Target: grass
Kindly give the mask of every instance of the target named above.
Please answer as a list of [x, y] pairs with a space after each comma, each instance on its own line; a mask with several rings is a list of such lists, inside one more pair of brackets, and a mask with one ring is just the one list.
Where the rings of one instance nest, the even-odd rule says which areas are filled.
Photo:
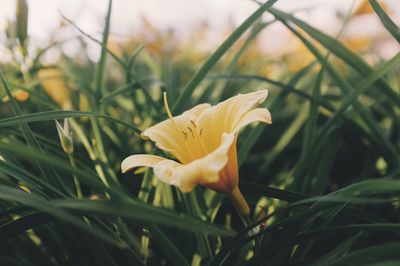
[[[18, 36], [9, 35], [5, 46], [14, 56], [12, 61], [1, 63], [1, 97], [7, 99], [0, 107], [0, 211], [1, 265], [332, 265], [399, 265], [400, 226], [399, 199], [400, 184], [399, 53], [388, 59], [379, 58], [372, 63], [365, 60], [365, 55], [353, 50], [339, 36], [333, 37], [292, 15], [274, 8], [275, 0], [270, 0], [256, 8], [254, 13], [234, 30], [215, 51], [205, 55], [191, 51], [191, 45], [185, 47], [187, 54], [173, 47], [169, 51], [162, 48], [169, 40], [160, 33], [158, 52], [137, 40], [119, 50], [112, 50], [109, 42], [112, 1], [108, 5], [101, 42], [95, 39], [73, 24], [79, 37], [98, 44], [101, 54], [99, 62], [91, 61], [84, 52], [77, 58], [62, 53], [62, 42], [54, 43], [31, 54], [23, 51], [21, 60], [17, 47], [24, 50], [30, 36], [21, 36], [25, 43], [20, 47]], [[228, 199], [200, 186], [187, 195], [157, 180], [151, 170], [142, 169], [124, 174], [120, 173], [120, 162], [129, 155], [136, 153], [163, 153], [150, 143], [139, 138], [141, 130], [166, 118], [162, 105], [162, 92], [167, 91], [174, 115], [200, 102], [216, 103], [236, 94], [269, 88], [269, 96], [265, 106], [272, 112], [273, 124], [267, 127], [259, 125], [245, 129], [238, 139], [240, 186], [253, 211], [250, 223], [244, 226]], [[306, 49], [310, 60], [293, 71], [283, 58], [264, 59], [255, 45], [258, 33], [275, 24], [283, 24]], [[375, 15], [390, 38], [399, 41], [399, 28], [376, 0], [369, 0]], [[74, 153], [66, 154], [61, 146], [54, 120], [66, 119], [73, 133]], [[50, 49], [57, 49], [61, 55], [56, 65], [45, 64], [41, 57]], [[24, 34], [22, 22], [26, 20], [20, 12], [19, 34]], [[21, 100], [18, 95], [21, 91], [29, 93], [29, 99]], [[266, 66], [275, 71], [265, 73], [259, 70]], [[267, 20], [262, 17], [268, 12], [275, 18]], [[76, 192], [77, 183], [81, 187], [82, 195]], [[352, 16], [352, 12], [344, 21], [343, 28]]]

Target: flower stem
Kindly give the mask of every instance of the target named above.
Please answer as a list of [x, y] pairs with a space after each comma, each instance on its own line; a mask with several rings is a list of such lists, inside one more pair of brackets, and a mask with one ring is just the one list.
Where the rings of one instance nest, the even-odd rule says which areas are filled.
[[237, 186], [231, 191], [233, 192], [229, 195], [228, 195], [233, 204], [236, 209], [238, 213], [241, 217], [248, 217], [250, 213], [250, 209], [248, 205], [241, 192], [240, 191], [238, 186]]
[[[81, 187], [78, 179], [74, 173], [73, 176], [73, 180], [75, 185], [77, 197], [80, 198], [82, 198], [83, 195], [82, 194]], [[74, 157], [70, 154], [68, 154], [70, 162], [72, 167], [75, 168], [76, 166]]]

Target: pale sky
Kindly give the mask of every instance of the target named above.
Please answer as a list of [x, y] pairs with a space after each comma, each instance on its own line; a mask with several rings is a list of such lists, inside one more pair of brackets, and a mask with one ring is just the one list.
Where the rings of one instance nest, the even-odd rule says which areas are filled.
[[[218, 33], [226, 28], [228, 24], [238, 25], [250, 15], [259, 6], [250, 0], [113, 0], [111, 31], [113, 35], [122, 37], [127, 36], [140, 29], [141, 16], [143, 15], [159, 28], [165, 30], [172, 28], [183, 37], [191, 32], [195, 26], [206, 20], [215, 36], [221, 36], [221, 40], [216, 37], [214, 41], [218, 44], [225, 37]], [[50, 33], [55, 31], [61, 19], [60, 12], [72, 20], [86, 32], [94, 36], [99, 37], [101, 33], [108, 1], [104, 0], [28, 0], [29, 10], [29, 32], [31, 41], [39, 45], [47, 44]], [[333, 34], [341, 27], [340, 22], [335, 15], [339, 12], [345, 15], [352, 5], [353, 0], [280, 0], [274, 6], [286, 11], [307, 10], [296, 13], [298, 17], [306, 20], [316, 27]], [[353, 29], [352, 34], [361, 34], [365, 32], [372, 34], [382, 28], [377, 18], [360, 20], [354, 25], [349, 25], [349, 29]], [[15, 10], [15, 0], [0, 0], [0, 22], [8, 18], [13, 18]], [[266, 36], [274, 36], [273, 40], [269, 39], [268, 45], [279, 45], [279, 40], [284, 30], [283, 26], [275, 25], [262, 34]], [[384, 0], [386, 4], [392, 12], [392, 17], [399, 25], [400, 21], [400, 0]], [[355, 0], [356, 6], [361, 0]], [[79, 35], [75, 30], [74, 34]]]

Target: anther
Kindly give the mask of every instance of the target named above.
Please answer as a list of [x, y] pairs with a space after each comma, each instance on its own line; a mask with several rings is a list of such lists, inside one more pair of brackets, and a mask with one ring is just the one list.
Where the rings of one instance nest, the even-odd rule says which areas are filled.
[[192, 128], [188, 127], [187, 127], [192, 135], [193, 138], [195, 138], [194, 132], [193, 132]]
[[184, 136], [184, 139], [187, 140], [187, 132], [183, 131], [182, 132]]
[[201, 137], [202, 136], [203, 128], [201, 128], [199, 132], [199, 136]]
[[190, 120], [190, 122], [193, 126], [195, 129], [197, 127], [194, 121], [192, 120]]

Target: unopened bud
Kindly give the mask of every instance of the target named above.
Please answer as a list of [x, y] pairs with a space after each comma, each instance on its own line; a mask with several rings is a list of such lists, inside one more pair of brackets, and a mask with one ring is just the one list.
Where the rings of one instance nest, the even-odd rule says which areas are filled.
[[58, 121], [54, 121], [56, 122], [56, 126], [61, 144], [62, 147], [65, 153], [70, 154], [74, 153], [73, 152], [73, 145], [72, 134], [69, 130], [68, 120], [66, 119], [64, 119], [64, 124], [62, 127], [61, 125]]

